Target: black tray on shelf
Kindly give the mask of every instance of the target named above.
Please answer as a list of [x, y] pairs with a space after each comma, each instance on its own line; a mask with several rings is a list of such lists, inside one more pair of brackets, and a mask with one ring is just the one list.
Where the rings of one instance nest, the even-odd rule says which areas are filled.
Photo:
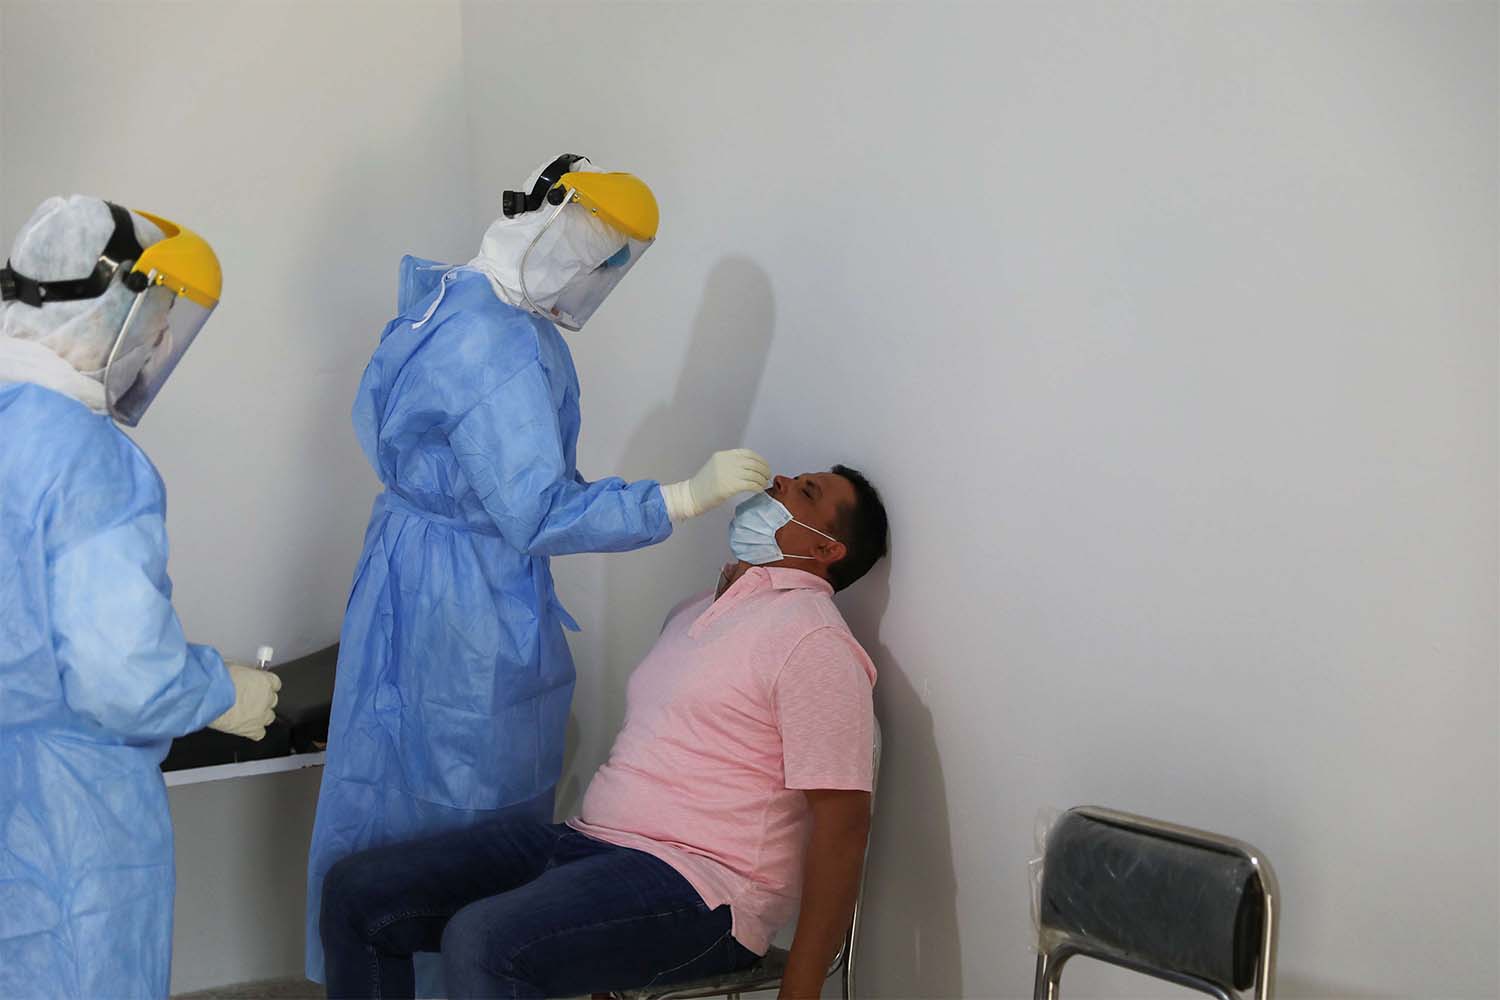
[[338, 643], [272, 669], [282, 680], [276, 713], [277, 717], [261, 742], [209, 729], [200, 730], [175, 740], [161, 766], [164, 772], [283, 757], [295, 753], [311, 753], [323, 750], [326, 744], [338, 651]]

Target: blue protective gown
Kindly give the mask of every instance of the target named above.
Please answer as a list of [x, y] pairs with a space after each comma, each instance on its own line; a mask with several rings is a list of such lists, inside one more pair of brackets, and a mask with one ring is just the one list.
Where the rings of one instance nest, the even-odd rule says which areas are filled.
[[172, 738], [201, 728], [232, 706], [235, 690], [218, 652], [186, 642], [171, 602], [163, 484], [149, 460], [111, 421], [69, 398], [32, 384], [0, 385], [0, 997], [166, 998], [169, 984], [174, 876], [172, 831], [160, 763]]
[[356, 851], [475, 824], [505, 809], [551, 820], [575, 673], [563, 629], [577, 627], [555, 597], [548, 557], [567, 553], [629, 550], [664, 540], [672, 531], [658, 483], [611, 478], [588, 484], [576, 474], [575, 451], [579, 431], [578, 380], [567, 344], [552, 324], [498, 300], [483, 275], [406, 257], [402, 263], [397, 318], [388, 324], [361, 381], [353, 419], [361, 447], [386, 487], [374, 504], [344, 621], [325, 768], [310, 853], [307, 901], [307, 975], [322, 981], [323, 958], [318, 926], [322, 879], [333, 863]]

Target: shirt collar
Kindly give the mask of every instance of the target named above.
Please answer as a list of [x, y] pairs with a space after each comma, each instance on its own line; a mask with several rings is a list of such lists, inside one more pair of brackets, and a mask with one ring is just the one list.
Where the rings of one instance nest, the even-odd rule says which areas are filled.
[[772, 588], [778, 590], [794, 590], [803, 589], [820, 591], [825, 594], [833, 594], [833, 587], [827, 580], [802, 570], [782, 567], [764, 567], [756, 566], [747, 571], [747, 575], [758, 572], [766, 574]]
[[808, 590], [829, 595], [833, 593], [832, 584], [813, 574], [801, 570], [777, 567], [752, 566], [722, 597], [715, 601], [711, 590], [702, 598], [709, 602], [690, 626], [687, 634], [691, 638], [698, 638], [702, 632], [721, 616], [738, 606], [746, 599], [769, 588], [773, 590]]

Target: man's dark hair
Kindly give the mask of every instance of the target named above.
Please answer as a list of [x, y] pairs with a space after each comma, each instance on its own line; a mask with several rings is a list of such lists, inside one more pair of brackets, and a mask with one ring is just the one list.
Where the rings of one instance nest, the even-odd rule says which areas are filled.
[[888, 552], [888, 517], [879, 493], [861, 472], [842, 465], [836, 465], [829, 471], [844, 478], [852, 485], [855, 495], [854, 503], [843, 505], [838, 514], [834, 533], [846, 548], [846, 557], [828, 566], [828, 577], [836, 591], [841, 591], [862, 577]]

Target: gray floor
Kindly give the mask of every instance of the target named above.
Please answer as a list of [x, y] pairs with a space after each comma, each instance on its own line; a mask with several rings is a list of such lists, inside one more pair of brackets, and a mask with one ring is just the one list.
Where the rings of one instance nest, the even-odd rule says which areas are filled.
[[320, 985], [299, 977], [243, 983], [202, 991], [175, 995], [171, 1000], [323, 1000], [325, 993]]

